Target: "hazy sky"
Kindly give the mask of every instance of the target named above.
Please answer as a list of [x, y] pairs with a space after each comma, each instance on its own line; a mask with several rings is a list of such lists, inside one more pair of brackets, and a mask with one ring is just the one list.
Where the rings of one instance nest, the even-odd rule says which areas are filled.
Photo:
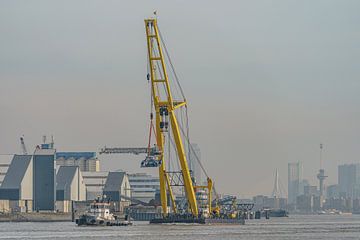
[[[146, 45], [143, 19], [150, 16], [157, 9], [159, 23], [189, 103], [189, 112], [192, 141], [201, 147], [203, 162], [220, 192], [236, 194], [243, 197], [259, 193], [271, 194], [275, 169], [279, 168], [280, 178], [286, 188], [288, 162], [303, 161], [304, 175], [315, 185], [319, 164], [319, 142], [324, 144], [324, 166], [329, 177], [327, 183], [337, 183], [337, 164], [360, 161], [360, 1], [321, 0], [285, 1], [121, 1], [28, 1], [2, 0], [0, 4], [0, 153], [20, 152], [19, 137], [24, 133], [29, 150], [39, 143], [43, 134], [54, 135], [58, 151], [97, 150], [103, 146], [145, 146], [147, 139], [149, 92], [146, 76]], [[103, 159], [103, 168], [124, 169], [130, 171], [138, 171], [140, 157], [114, 155]]]

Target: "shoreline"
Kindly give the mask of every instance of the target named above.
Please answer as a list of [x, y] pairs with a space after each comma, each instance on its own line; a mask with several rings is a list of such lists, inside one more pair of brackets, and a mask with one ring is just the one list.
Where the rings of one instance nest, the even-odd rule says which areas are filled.
[[0, 222], [71, 222], [72, 218], [71, 217], [71, 213], [8, 213], [6, 214], [0, 214]]

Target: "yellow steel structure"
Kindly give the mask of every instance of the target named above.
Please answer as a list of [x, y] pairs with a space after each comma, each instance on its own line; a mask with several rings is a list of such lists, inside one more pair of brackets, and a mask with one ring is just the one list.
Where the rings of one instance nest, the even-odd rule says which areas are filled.
[[164, 157], [164, 129], [167, 128], [166, 122], [169, 118], [172, 132], [177, 152], [183, 178], [185, 192], [188, 202], [189, 208], [193, 216], [198, 217], [198, 212], [195, 191], [187, 162], [178, 122], [174, 111], [179, 108], [186, 106], [186, 101], [174, 101], [172, 96], [164, 58], [156, 19], [146, 19], [145, 24], [147, 40], [148, 54], [148, 60], [150, 68], [151, 89], [152, 93], [156, 119], [156, 128], [155, 126], [157, 146], [160, 151], [158, 159], [162, 163], [159, 167], [160, 191], [162, 208], [164, 216], [168, 215], [167, 194], [169, 194], [171, 198], [174, 212], [177, 211], [171, 186], [170, 185], [169, 177], [166, 171]]
[[213, 183], [212, 181], [208, 176], [207, 181], [207, 185], [205, 186], [194, 186], [194, 189], [207, 189], [208, 197], [208, 203], [209, 213], [212, 213], [212, 195]]

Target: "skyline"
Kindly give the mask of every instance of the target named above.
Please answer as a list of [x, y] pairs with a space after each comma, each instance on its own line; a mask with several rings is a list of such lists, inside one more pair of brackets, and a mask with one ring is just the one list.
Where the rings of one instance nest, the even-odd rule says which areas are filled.
[[[45, 1], [30, 4], [5, 1], [0, 4], [0, 33], [3, 37], [0, 46], [0, 77], [2, 85], [0, 96], [1, 126], [0, 153], [20, 152], [19, 137], [24, 134], [28, 150], [40, 143], [42, 134], [54, 135], [56, 148], [60, 151], [95, 151], [104, 146], [145, 146], [147, 142], [149, 91], [146, 79], [146, 43], [143, 20], [157, 9], [160, 27], [189, 103], [190, 133], [191, 141], [198, 144], [201, 150], [203, 164], [215, 182], [218, 191], [241, 196], [250, 196], [260, 192], [271, 194], [275, 169], [279, 168], [279, 175], [283, 183], [287, 184], [287, 163], [301, 161], [304, 167], [304, 176], [313, 185], [317, 185], [316, 175], [319, 168], [319, 144], [324, 143], [323, 165], [327, 175], [326, 185], [337, 182], [337, 165], [359, 161], [360, 83], [358, 79], [360, 71], [357, 65], [360, 56], [358, 23], [360, 18], [356, 11], [360, 6], [356, 1], [339, 2], [317, 1], [279, 1], [275, 4], [264, 2], [233, 2], [232, 6], [220, 3], [199, 1], [190, 7], [180, 2], [170, 3], [159, 1], [155, 4], [144, 1], [140, 4], [96, 1], [89, 3], [84, 1], [49, 3]], [[125, 169], [142, 171], [134, 156], [114, 156], [112, 164], [108, 158], [103, 161], [105, 166]], [[124, 159], [118, 164], [114, 158]]]

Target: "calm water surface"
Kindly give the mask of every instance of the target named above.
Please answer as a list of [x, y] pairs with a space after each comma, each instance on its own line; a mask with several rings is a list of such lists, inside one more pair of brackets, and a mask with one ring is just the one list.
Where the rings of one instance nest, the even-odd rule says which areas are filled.
[[140, 222], [135, 222], [134, 226], [126, 227], [78, 227], [69, 222], [61, 223], [0, 223], [0, 239], [129, 239], [133, 240], [142, 239], [151, 240], [174, 239], [192, 239], [197, 240], [220, 239], [224, 240], [237, 239], [269, 239], [273, 240], [280, 239], [324, 239], [329, 240], [334, 239], [360, 239], [360, 216], [355, 215], [351, 216], [334, 216], [316, 215], [314, 216], [292, 216], [288, 218], [273, 218], [269, 220], [248, 220], [245, 226], [193, 225], [151, 225]]

